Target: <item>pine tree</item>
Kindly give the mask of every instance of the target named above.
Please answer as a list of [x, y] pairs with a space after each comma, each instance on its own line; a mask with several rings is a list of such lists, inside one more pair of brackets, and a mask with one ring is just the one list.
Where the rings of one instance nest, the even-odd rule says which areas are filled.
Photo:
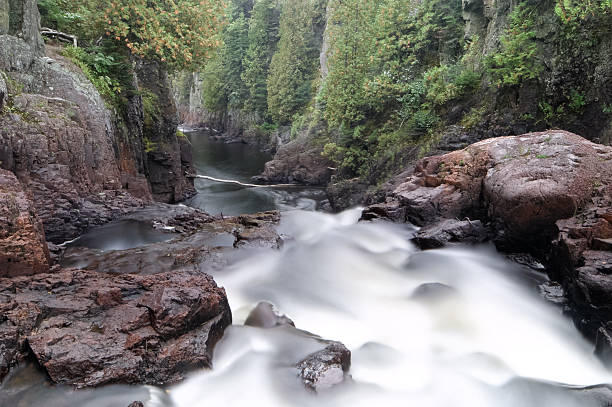
[[268, 96], [267, 81], [271, 60], [277, 45], [278, 39], [279, 12], [273, 0], [260, 0], [255, 3], [250, 21], [248, 38], [249, 40], [249, 46], [243, 63], [244, 71], [241, 77], [249, 91], [249, 95], [245, 103], [245, 109], [256, 112], [263, 116], [267, 110], [267, 100]]
[[312, 96], [312, 83], [318, 71], [319, 62], [318, 58], [317, 25], [325, 9], [317, 0], [287, 0], [281, 14], [279, 34], [280, 38], [277, 51], [272, 59], [268, 81], [268, 105], [269, 113], [274, 120], [280, 123], [287, 123], [308, 104]]
[[248, 47], [248, 23], [242, 11], [240, 11], [235, 19], [229, 23], [224, 33], [224, 46], [222, 52], [223, 69], [224, 71], [223, 80], [225, 84], [225, 92], [227, 96], [228, 106], [231, 108], [242, 108], [245, 99], [247, 98], [248, 90], [242, 80], [243, 67], [242, 63]]

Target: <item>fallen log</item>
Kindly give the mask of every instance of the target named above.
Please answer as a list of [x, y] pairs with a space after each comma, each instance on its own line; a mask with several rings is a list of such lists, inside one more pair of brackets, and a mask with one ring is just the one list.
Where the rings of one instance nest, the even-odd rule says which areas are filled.
[[78, 40], [76, 36], [55, 30], [49, 28], [43, 27], [45, 28], [41, 28], [40, 33], [41, 35], [46, 36], [50, 38], [55, 38], [61, 41], [71, 43], [74, 47], [78, 47]]

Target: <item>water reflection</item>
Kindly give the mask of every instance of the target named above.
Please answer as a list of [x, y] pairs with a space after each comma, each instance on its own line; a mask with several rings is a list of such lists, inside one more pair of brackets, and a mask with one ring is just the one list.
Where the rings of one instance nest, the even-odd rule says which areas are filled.
[[69, 247], [85, 247], [91, 249], [97, 249], [102, 251], [123, 250], [144, 246], [153, 243], [168, 241], [175, 237], [174, 234], [155, 229], [152, 227], [150, 222], [144, 222], [131, 220], [113, 222], [93, 229], [87, 233], [72, 241], [65, 245]]
[[[214, 215], [222, 214], [230, 216], [276, 209], [283, 210], [299, 209], [306, 210], [316, 210], [319, 202], [326, 198], [322, 189], [300, 187], [276, 188], [246, 188], [241, 186], [221, 183], [202, 179], [196, 179], [194, 184], [199, 194], [185, 202], [191, 206], [196, 207]], [[215, 178], [236, 180], [247, 183], [251, 182], [251, 177], [259, 174], [263, 171], [265, 163], [272, 159], [271, 155], [258, 151], [254, 148], [240, 143], [228, 144], [210, 137], [206, 132], [191, 132], [187, 134], [193, 146], [193, 162], [198, 174], [210, 176]]]

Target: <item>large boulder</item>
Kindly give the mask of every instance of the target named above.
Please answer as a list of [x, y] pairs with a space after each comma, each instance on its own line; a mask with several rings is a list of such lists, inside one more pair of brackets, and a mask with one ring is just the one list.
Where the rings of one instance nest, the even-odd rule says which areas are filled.
[[438, 247], [454, 241], [477, 241], [491, 235], [500, 249], [531, 253], [547, 264], [550, 276], [563, 285], [576, 325], [595, 342], [597, 351], [605, 360], [612, 361], [612, 239], [612, 147], [595, 144], [575, 134], [563, 131], [549, 131], [519, 136], [488, 139], [451, 153], [422, 159], [417, 164], [413, 173], [403, 178], [384, 203], [371, 206], [364, 211], [364, 219], [386, 218], [397, 221], [408, 221], [423, 227], [414, 240], [425, 248]]
[[490, 219], [498, 233], [498, 242], [512, 247], [529, 248], [534, 244], [546, 244], [556, 234], [555, 221], [573, 216], [591, 202], [594, 191], [601, 185], [605, 185], [608, 195], [612, 171], [612, 148], [598, 145], [572, 133], [561, 131], [549, 131], [520, 136], [495, 138], [476, 143], [464, 149], [447, 154], [423, 159], [417, 165], [414, 173], [395, 189], [393, 196], [406, 211], [406, 219], [420, 225], [430, 224], [438, 220], [451, 218]]
[[0, 169], [0, 277], [13, 277], [48, 272], [49, 268], [49, 254], [41, 221], [35, 214], [31, 201], [14, 174]]
[[267, 163], [263, 172], [260, 176], [254, 177], [254, 180], [261, 183], [296, 183], [308, 185], [326, 185], [330, 180], [333, 174], [332, 163], [327, 159], [321, 155], [322, 149], [319, 147], [309, 145], [309, 140], [296, 139], [280, 147], [277, 152], [273, 160]]
[[212, 349], [232, 320], [225, 292], [208, 275], [178, 271], [148, 276], [126, 275], [120, 276], [103, 273], [69, 270], [56, 273], [0, 280], [1, 315], [0, 322], [0, 378], [15, 363], [25, 356], [25, 351], [29, 349], [53, 382], [73, 385], [78, 387], [95, 386], [110, 383], [145, 383], [161, 385], [178, 382], [191, 370], [210, 367]]

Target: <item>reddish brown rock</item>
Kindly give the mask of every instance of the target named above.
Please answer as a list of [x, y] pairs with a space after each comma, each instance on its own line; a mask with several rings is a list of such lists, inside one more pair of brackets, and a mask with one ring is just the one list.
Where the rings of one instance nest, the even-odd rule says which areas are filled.
[[413, 173], [402, 180], [385, 203], [372, 206], [363, 213], [366, 219], [384, 218], [412, 222], [424, 227], [416, 237], [430, 246], [441, 245], [448, 241], [464, 241], [473, 234], [458, 226], [466, 226], [478, 221], [492, 231], [492, 236], [501, 249], [524, 251], [535, 255], [548, 265], [549, 275], [564, 287], [575, 322], [582, 331], [596, 342], [597, 351], [608, 361], [612, 361], [612, 199], [612, 147], [595, 144], [577, 135], [563, 131], [550, 131], [519, 136], [490, 139], [473, 144], [462, 150], [420, 160]]
[[42, 224], [34, 212], [32, 203], [13, 173], [0, 169], [0, 277], [11, 277], [48, 272], [50, 259]]
[[577, 135], [562, 131], [549, 131], [520, 136], [489, 139], [472, 145], [464, 149], [440, 156], [425, 158], [418, 163], [413, 174], [397, 187], [393, 195], [406, 211], [406, 219], [419, 225], [430, 224], [435, 221], [448, 218], [490, 219], [499, 233], [499, 241], [512, 246], [529, 245], [535, 242], [549, 241], [555, 234], [555, 221], [567, 218], [581, 211], [590, 202], [597, 185], [608, 185], [612, 171], [612, 148], [595, 144]]
[[351, 363], [351, 352], [342, 343], [336, 342], [330, 342], [327, 346], [319, 352], [313, 353], [297, 364], [298, 374], [305, 386], [310, 389], [316, 391], [325, 390], [343, 382], [347, 379]]
[[166, 384], [178, 382], [192, 369], [210, 367], [213, 347], [232, 320], [224, 289], [217, 287], [209, 275], [177, 271], [148, 276], [125, 275], [119, 276], [102, 273], [69, 270], [53, 274], [39, 274], [34, 276], [0, 280], [0, 301], [3, 318], [0, 318], [0, 376], [6, 373], [7, 369], [25, 355], [26, 349], [31, 351], [53, 382], [73, 385], [78, 387], [95, 386], [110, 383], [133, 383]]
[[269, 184], [270, 183], [296, 183], [308, 185], [325, 185], [329, 182], [334, 171], [331, 169], [332, 163], [321, 155], [322, 151], [321, 147], [310, 146], [307, 141], [296, 139], [280, 147], [272, 161], [266, 163], [263, 173], [259, 176], [252, 178], [257, 182]]

